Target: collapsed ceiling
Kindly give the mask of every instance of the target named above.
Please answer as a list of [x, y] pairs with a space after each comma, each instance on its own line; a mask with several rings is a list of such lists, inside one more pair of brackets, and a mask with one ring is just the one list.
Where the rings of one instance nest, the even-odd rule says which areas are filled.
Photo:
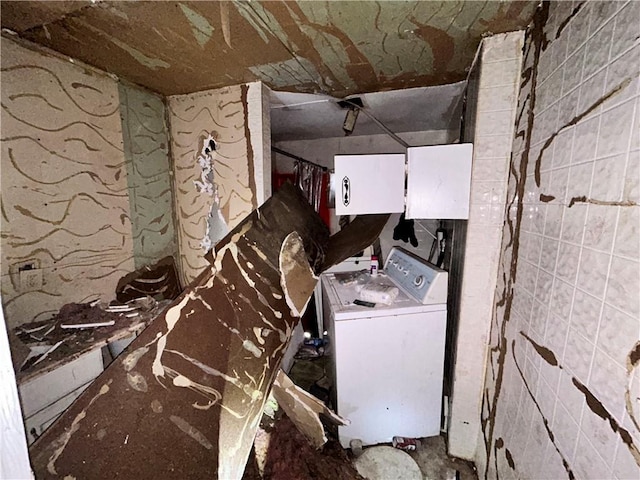
[[537, 1], [349, 1], [194, 1], [190, 2], [138, 1], [3, 1], [1, 5], [1, 26], [21, 36], [165, 95], [188, 93], [246, 82], [260, 80], [275, 90], [325, 94], [337, 97], [358, 93], [448, 84], [464, 80], [482, 35], [524, 28], [533, 16]]

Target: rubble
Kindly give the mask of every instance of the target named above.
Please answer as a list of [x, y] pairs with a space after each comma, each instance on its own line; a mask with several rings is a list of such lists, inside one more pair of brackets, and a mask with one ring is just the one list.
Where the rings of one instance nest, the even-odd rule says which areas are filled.
[[[387, 216], [375, 216], [355, 222], [335, 240], [330, 241], [328, 229], [297, 189], [288, 184], [250, 215], [217, 244], [213, 262], [95, 381], [31, 448], [32, 465], [37, 478], [114, 478], [203, 478], [238, 479], [242, 477], [269, 391], [277, 375], [280, 362], [319, 273], [333, 262], [339, 262], [373, 242], [386, 222]], [[306, 261], [301, 261], [300, 251], [305, 253]]]

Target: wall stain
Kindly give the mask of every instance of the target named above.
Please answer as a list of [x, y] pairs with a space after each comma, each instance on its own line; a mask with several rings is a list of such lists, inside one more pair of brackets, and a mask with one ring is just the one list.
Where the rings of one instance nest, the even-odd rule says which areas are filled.
[[540, 357], [544, 360], [550, 365], [557, 366], [561, 369], [563, 368], [559, 364], [555, 355], [551, 350], [546, 347], [540, 345], [534, 341], [521, 330], [520, 333], [534, 348]]
[[547, 203], [552, 201], [555, 200], [556, 197], [552, 195], [548, 195], [543, 193], [541, 193], [539, 198], [541, 202]]
[[630, 200], [624, 201], [607, 201], [595, 199], [590, 198], [586, 196], [576, 196], [571, 198], [569, 203], [566, 207], [570, 208], [579, 203], [586, 203], [598, 205], [609, 206], [621, 206], [625, 207], [632, 206], [638, 206], [638, 203]]
[[640, 452], [635, 444], [634, 445], [633, 439], [629, 432], [621, 426], [617, 421], [598, 399], [590, 392], [588, 388], [573, 376], [572, 382], [577, 389], [584, 395], [587, 405], [593, 413], [609, 423], [612, 430], [619, 435], [621, 439], [628, 449], [634, 458], [638, 466], [640, 466]]
[[586, 3], [586, 1], [583, 1], [573, 8], [572, 12], [565, 18], [561, 24], [560, 24], [555, 36], [555, 39], [558, 39], [563, 31], [571, 20], [571, 19], [577, 15], [584, 6]]
[[[524, 139], [525, 145], [520, 157], [519, 171], [516, 171], [515, 160], [512, 155], [510, 166], [510, 172], [515, 181], [515, 191], [507, 207], [507, 213], [516, 203], [516, 216], [514, 225], [510, 215], [506, 216], [506, 223], [511, 233], [510, 241], [503, 252], [503, 259], [508, 248], [511, 248], [511, 254], [509, 274], [504, 289], [498, 302], [504, 304], [503, 318], [499, 329], [497, 349], [498, 357], [496, 361], [497, 367], [493, 396], [489, 399], [488, 388], [483, 396], [483, 403], [482, 412], [486, 412], [486, 416], [481, 416], [481, 423], [485, 447], [485, 453], [487, 460], [484, 473], [484, 478], [489, 479], [489, 467], [495, 427], [497, 406], [502, 387], [504, 375], [505, 361], [508, 347], [506, 335], [506, 329], [511, 317], [514, 295], [514, 285], [516, 281], [519, 245], [519, 236], [522, 223], [524, 208], [523, 202], [529, 157], [529, 151], [532, 144], [532, 136], [535, 114], [537, 75], [537, 67], [541, 53], [547, 42], [544, 31], [544, 27], [547, 21], [549, 13], [549, 2], [543, 2], [536, 11], [533, 24], [528, 33], [531, 40], [525, 54], [525, 61], [528, 54], [533, 54], [533, 66], [530, 74], [531, 92], [527, 114], [527, 120], [526, 131]], [[516, 132], [521, 127], [517, 123]], [[567, 464], [565, 468], [571, 471]], [[548, 430], [552, 438], [554, 435]]]
[[543, 154], [552, 143], [560, 132], [567, 128], [577, 124], [581, 120], [587, 116], [605, 102], [625, 88], [631, 83], [631, 79], [627, 78], [602, 97], [596, 101], [584, 111], [574, 117], [550, 136], [545, 142], [536, 159], [534, 176], [535, 178], [536, 186], [540, 187], [541, 165]]
[[631, 398], [631, 385], [633, 381], [633, 372], [640, 364], [640, 340], [634, 346], [627, 356], [626, 367], [628, 381], [625, 393], [625, 404], [627, 412], [636, 428], [640, 431], [640, 423], [637, 418], [634, 409], [632, 400], [638, 402], [640, 398], [637, 393], [635, 394], [636, 398], [634, 399]]
[[[620, 425], [617, 421], [598, 399], [589, 390], [589, 389], [576, 378], [572, 376], [572, 383], [584, 396], [589, 409], [595, 414], [604, 420], [608, 422], [613, 432], [618, 434], [633, 456], [639, 467], [640, 465], [640, 451], [633, 441], [632, 437], [628, 431]], [[552, 351], [546, 347], [537, 344], [521, 331], [522, 336], [528, 340], [533, 346], [542, 359], [551, 365], [563, 370], [563, 366], [558, 363], [556, 358]], [[627, 372], [629, 376], [633, 368], [640, 364], [640, 340], [632, 349], [628, 355], [627, 360]], [[515, 357], [515, 350], [512, 353], [518, 370], [535, 404], [542, 415], [540, 408], [528, 386]], [[515, 347], [515, 340], [512, 340], [512, 347]], [[637, 426], [636, 419], [632, 417], [633, 422]]]
[[241, 87], [241, 102], [243, 107], [244, 119], [243, 123], [244, 127], [244, 135], [246, 140], [248, 171], [248, 180], [250, 192], [252, 193], [251, 203], [253, 209], [258, 207], [256, 195], [257, 191], [255, 179], [254, 156], [251, 139], [251, 132], [249, 126], [249, 111], [248, 92], [249, 88], [247, 84], [243, 84]]
[[441, 29], [419, 22], [413, 16], [408, 19], [419, 28], [414, 29], [413, 33], [430, 45], [433, 57], [433, 67], [434, 73], [446, 72], [447, 66], [453, 57], [455, 52], [455, 43], [453, 38]]
[[560, 450], [555, 440], [555, 437], [549, 425], [549, 423], [533, 393], [525, 377], [523, 372], [518, 363], [515, 353], [515, 339], [512, 342], [512, 351], [511, 351], [515, 366], [528, 393], [542, 419], [547, 434], [561, 460], [570, 480], [574, 480], [575, 476], [569, 463]]
[[507, 460], [509, 467], [513, 470], [515, 470], [515, 465], [512, 454], [508, 448], [506, 448], [505, 451], [505, 456]]

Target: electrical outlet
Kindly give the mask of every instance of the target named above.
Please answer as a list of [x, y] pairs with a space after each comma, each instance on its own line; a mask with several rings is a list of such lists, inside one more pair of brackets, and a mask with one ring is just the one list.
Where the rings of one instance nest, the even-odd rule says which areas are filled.
[[22, 291], [29, 291], [41, 289], [43, 284], [43, 278], [41, 269], [28, 269], [20, 271], [20, 285]]

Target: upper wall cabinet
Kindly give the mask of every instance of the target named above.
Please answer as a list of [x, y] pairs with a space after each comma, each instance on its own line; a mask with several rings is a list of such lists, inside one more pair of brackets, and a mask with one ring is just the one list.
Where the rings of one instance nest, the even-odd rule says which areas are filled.
[[335, 176], [334, 185], [336, 215], [346, 215], [405, 212], [405, 184], [406, 186], [406, 219], [467, 219], [469, 215], [469, 205], [473, 146], [469, 143], [433, 146], [411, 147], [407, 149], [407, 155], [400, 154], [350, 155], [336, 155], [334, 159]]
[[375, 155], [336, 155], [334, 159], [335, 179], [335, 203], [336, 215], [347, 215], [404, 212], [405, 155], [401, 154], [377, 154]]
[[467, 219], [469, 215], [469, 206], [473, 145], [469, 143], [436, 146], [412, 147], [407, 150], [408, 168], [406, 219]]

